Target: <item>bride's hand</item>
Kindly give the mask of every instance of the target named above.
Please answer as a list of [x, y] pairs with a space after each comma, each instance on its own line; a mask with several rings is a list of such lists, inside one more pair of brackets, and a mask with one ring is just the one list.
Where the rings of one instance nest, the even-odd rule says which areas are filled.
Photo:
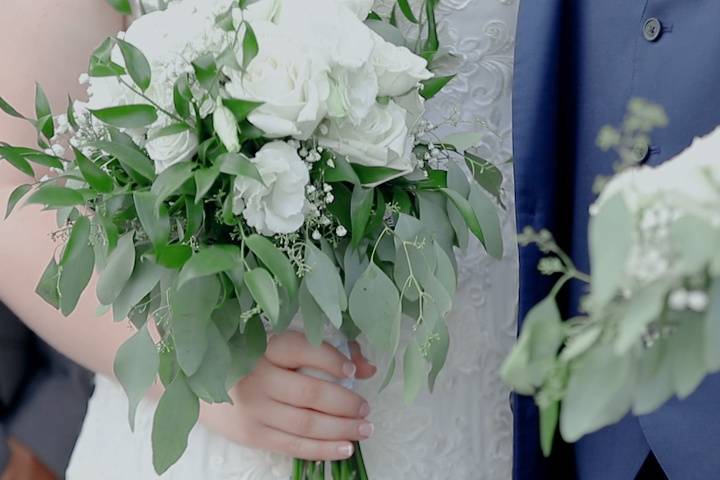
[[377, 371], [363, 356], [357, 344], [352, 344], [352, 362], [328, 343], [316, 348], [308, 343], [303, 333], [287, 332], [270, 339], [265, 357], [259, 360], [254, 371], [238, 383], [231, 392], [234, 405], [205, 406], [203, 421], [206, 425], [239, 444], [252, 448], [266, 450], [308, 460], [340, 460], [350, 457], [353, 452], [352, 442], [366, 439], [373, 433], [373, 426], [365, 420], [369, 413], [369, 404], [360, 396], [337, 384], [300, 374], [296, 370], [306, 368], [321, 371], [339, 380], [352, 377], [363, 379], [371, 377]]

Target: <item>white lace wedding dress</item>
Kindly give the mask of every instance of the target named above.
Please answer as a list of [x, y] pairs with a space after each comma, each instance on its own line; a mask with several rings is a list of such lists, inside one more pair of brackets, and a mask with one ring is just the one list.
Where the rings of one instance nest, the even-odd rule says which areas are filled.
[[[486, 134], [478, 147], [480, 155], [503, 164], [506, 211], [504, 218], [506, 257], [500, 262], [487, 257], [476, 243], [460, 256], [460, 278], [458, 295], [450, 323], [451, 353], [433, 395], [425, 394], [411, 407], [404, 406], [401, 375], [378, 396], [378, 379], [359, 388], [372, 404], [371, 420], [376, 426], [374, 437], [364, 444], [364, 452], [372, 480], [448, 479], [459, 480], [501, 480], [511, 478], [512, 424], [508, 399], [509, 391], [498, 378], [499, 367], [515, 337], [517, 266], [511, 165], [503, 163], [511, 157], [510, 100], [514, 34], [518, 0], [441, 0], [441, 37], [463, 60], [459, 75], [429, 107], [434, 121], [439, 124], [455, 111], [459, 112], [459, 131], [482, 131]], [[154, 406], [149, 401], [142, 404], [137, 415], [136, 433], [131, 433], [127, 424], [125, 395], [119, 387], [107, 379], [98, 378], [84, 427], [68, 473], [68, 480], [143, 480], [157, 478], [152, 469], [150, 439]], [[291, 461], [279, 456], [239, 447], [199, 426], [192, 433], [187, 451], [182, 459], [161, 478], [170, 480], [288, 480]]]

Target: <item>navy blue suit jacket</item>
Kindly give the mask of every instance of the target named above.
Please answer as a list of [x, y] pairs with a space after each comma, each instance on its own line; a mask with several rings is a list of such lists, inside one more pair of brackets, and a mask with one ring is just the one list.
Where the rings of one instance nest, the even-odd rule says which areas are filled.
[[[592, 183], [598, 175], [611, 173], [614, 157], [595, 148], [596, 135], [604, 124], [620, 124], [630, 98], [639, 97], [661, 104], [669, 114], [670, 126], [654, 132], [646, 162], [655, 165], [672, 157], [689, 145], [695, 136], [706, 134], [720, 123], [720, 0], [521, 0], [518, 28], [513, 109], [518, 229], [528, 226], [551, 229], [582, 269], [588, 270], [587, 245], [588, 208], [593, 200]], [[683, 402], [674, 400], [654, 414], [640, 418], [628, 417], [618, 424], [581, 440], [575, 448], [559, 445], [551, 460], [541, 457], [537, 428], [538, 414], [531, 398], [514, 397], [515, 428], [514, 475], [517, 480], [576, 478], [583, 480], [632, 480], [651, 450], [671, 480], [720, 479], [720, 456], [715, 451], [720, 442], [720, 377], [709, 377], [697, 392]], [[520, 319], [549, 292], [549, 280], [537, 272], [538, 250], [529, 248], [521, 250], [521, 272]], [[653, 18], [662, 25], [658, 39], [645, 38], [644, 25]], [[571, 287], [566, 309], [575, 309], [581, 290]]]
[[38, 459], [54, 472], [58, 478], [64, 478], [68, 463], [83, 422], [89, 397], [92, 391], [92, 378], [90, 373], [71, 362], [50, 348], [23, 325], [4, 305], [0, 302], [0, 474], [4, 471], [9, 458], [7, 438], [12, 437], [30, 449]]

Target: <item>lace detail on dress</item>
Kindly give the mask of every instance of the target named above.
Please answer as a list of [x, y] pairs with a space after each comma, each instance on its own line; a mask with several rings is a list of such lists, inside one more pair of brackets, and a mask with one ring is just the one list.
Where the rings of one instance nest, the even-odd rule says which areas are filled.
[[[460, 274], [458, 293], [450, 322], [451, 348], [449, 359], [432, 395], [424, 393], [412, 407], [404, 405], [401, 374], [378, 396], [379, 378], [358, 388], [372, 403], [371, 419], [376, 426], [375, 435], [363, 447], [372, 480], [495, 480], [511, 478], [512, 424], [508, 399], [509, 391], [498, 378], [499, 366], [514, 342], [517, 295], [517, 252], [515, 246], [514, 204], [511, 159], [511, 83], [517, 0], [442, 0], [440, 8], [440, 32], [444, 44], [463, 59], [458, 77], [429, 106], [432, 121], [449, 131], [478, 131], [483, 134], [476, 153], [500, 165], [506, 179], [503, 199], [507, 207], [503, 220], [506, 254], [501, 262], [488, 258], [477, 242], [471, 242], [467, 252], [458, 255]], [[136, 434], [130, 433], [125, 415], [127, 402], [121, 388], [106, 379], [98, 378], [96, 391], [68, 476], [68, 480], [143, 480], [156, 478], [152, 469], [150, 441], [154, 405], [145, 401], [138, 410]], [[239, 447], [199, 426], [193, 432], [186, 455], [162, 479], [167, 480], [288, 480], [291, 460], [279, 456]], [[377, 10], [385, 13], [395, 0], [380, 0]], [[419, 0], [412, 2], [419, 12]]]

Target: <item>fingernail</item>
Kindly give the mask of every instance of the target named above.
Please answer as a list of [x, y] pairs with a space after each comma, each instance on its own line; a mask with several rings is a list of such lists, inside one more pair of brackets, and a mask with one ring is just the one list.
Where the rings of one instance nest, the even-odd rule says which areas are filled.
[[354, 363], [350, 362], [345, 362], [342, 368], [343, 373], [346, 377], [347, 378], [354, 378], [356, 373], [357, 368], [356, 367]]
[[338, 451], [340, 455], [346, 458], [348, 458], [352, 456], [353, 452], [353, 446], [350, 444], [349, 444], [338, 447]]
[[365, 423], [360, 425], [358, 429], [359, 433], [362, 437], [367, 438], [371, 437], [374, 431], [374, 425], [371, 423]]
[[370, 412], [370, 405], [367, 403], [363, 403], [359, 411], [359, 417], [364, 418], [368, 416]]

